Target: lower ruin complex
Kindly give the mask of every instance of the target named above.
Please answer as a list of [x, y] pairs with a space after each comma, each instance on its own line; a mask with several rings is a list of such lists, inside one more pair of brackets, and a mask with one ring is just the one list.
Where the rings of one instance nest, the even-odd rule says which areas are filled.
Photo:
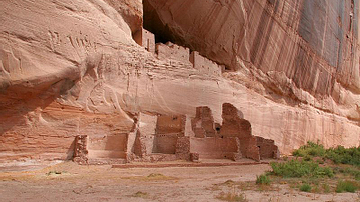
[[279, 151], [273, 140], [266, 139], [252, 135], [251, 126], [250, 122], [243, 118], [242, 112], [235, 108], [232, 104], [224, 103], [222, 107], [222, 114], [223, 122], [220, 124], [214, 122], [211, 109], [205, 106], [196, 108], [196, 117], [192, 119], [185, 115], [149, 115], [141, 113], [134, 116], [134, 126], [132, 131], [128, 134], [121, 134], [109, 137], [77, 136], [75, 143], [74, 161], [83, 164], [103, 163], [145, 161], [145, 162], [168, 161], [180, 160], [193, 161], [197, 161], [203, 159], [228, 159], [236, 161], [242, 158], [248, 158], [257, 161], [264, 159], [275, 158], [279, 158]]

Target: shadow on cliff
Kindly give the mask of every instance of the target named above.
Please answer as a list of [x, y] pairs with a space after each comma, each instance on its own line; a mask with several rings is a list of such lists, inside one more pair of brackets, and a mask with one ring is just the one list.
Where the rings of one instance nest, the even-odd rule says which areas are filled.
[[4, 135], [6, 132], [11, 130], [15, 127], [19, 127], [20, 129], [24, 129], [26, 127], [32, 127], [35, 120], [36, 116], [29, 114], [32, 112], [40, 112], [47, 107], [63, 94], [73, 87], [75, 85], [75, 81], [68, 79], [64, 79], [54, 83], [47, 88], [41, 88], [33, 89], [22, 85], [18, 85], [10, 86], [4, 93], [0, 94], [0, 112], [1, 116], [0, 119], [1, 121], [0, 136]]

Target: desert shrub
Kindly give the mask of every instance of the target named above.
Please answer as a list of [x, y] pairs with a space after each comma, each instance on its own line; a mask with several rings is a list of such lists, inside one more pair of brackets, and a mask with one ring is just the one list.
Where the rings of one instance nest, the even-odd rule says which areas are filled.
[[351, 181], [345, 180], [347, 181], [339, 181], [337, 185], [336, 190], [337, 193], [348, 192], [354, 193], [357, 189], [357, 187], [355, 183]]
[[326, 151], [323, 145], [309, 141], [307, 144], [302, 146], [298, 149], [293, 152], [294, 157], [295, 156], [308, 158], [318, 156], [322, 157], [325, 155]]
[[331, 160], [335, 163], [338, 164], [338, 163], [347, 164], [358, 166], [360, 166], [360, 145], [358, 148], [354, 147], [350, 148], [344, 148], [343, 146], [339, 146], [335, 148], [331, 148], [326, 151], [326, 158], [330, 159]]
[[312, 188], [309, 184], [305, 183], [306, 184], [302, 184], [300, 188], [301, 191], [306, 192], [310, 192]]
[[311, 161], [302, 161], [292, 160], [285, 162], [281, 163], [273, 162], [270, 164], [273, 170], [271, 174], [284, 177], [287, 178], [287, 177], [292, 178], [290, 177], [298, 178], [306, 176], [304, 177], [333, 177], [334, 175], [333, 170], [329, 167], [320, 167], [318, 164]]
[[310, 160], [313, 157], [322, 157], [325, 159], [329, 159], [333, 161], [333, 162], [337, 164], [339, 163], [360, 166], [360, 145], [359, 147], [345, 148], [343, 146], [339, 146], [335, 148], [325, 149], [323, 145], [309, 141], [307, 144], [302, 146], [298, 149], [293, 151], [293, 155], [298, 157], [302, 157], [306, 160]]
[[256, 180], [256, 184], [261, 184], [268, 185], [270, 184], [270, 180], [269, 176], [263, 174], [259, 176], [257, 176]]

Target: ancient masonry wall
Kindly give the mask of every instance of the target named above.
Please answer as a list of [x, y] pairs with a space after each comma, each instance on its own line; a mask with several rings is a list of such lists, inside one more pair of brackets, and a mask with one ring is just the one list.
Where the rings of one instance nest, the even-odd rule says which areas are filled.
[[220, 75], [225, 69], [225, 65], [220, 65], [209, 59], [200, 55], [198, 51], [190, 51], [190, 49], [186, 47], [179, 46], [170, 42], [165, 43], [167, 44], [159, 43], [155, 44], [155, 35], [144, 29], [143, 29], [136, 33], [133, 37], [136, 42], [150, 52], [156, 54], [159, 59], [165, 59], [176, 60], [186, 64], [189, 64], [199, 71], [204, 74], [215, 75]]

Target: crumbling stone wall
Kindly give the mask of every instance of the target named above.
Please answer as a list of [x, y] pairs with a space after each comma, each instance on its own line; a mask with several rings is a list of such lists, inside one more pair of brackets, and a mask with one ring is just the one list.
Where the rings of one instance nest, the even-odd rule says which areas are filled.
[[[192, 122], [192, 126], [196, 137], [191, 139], [191, 152], [197, 152], [200, 156], [206, 156], [220, 158], [221, 156], [224, 158], [229, 158], [229, 153], [233, 153], [235, 157], [232, 158], [236, 159], [242, 157], [253, 159], [257, 161], [264, 158], [276, 158], [278, 154], [277, 152], [277, 148], [274, 144], [274, 141], [261, 138], [252, 135], [251, 125], [249, 121], [244, 118], [243, 113], [231, 104], [229, 103], [224, 103], [222, 107], [222, 116], [223, 120], [222, 125], [214, 122], [210, 108], [206, 107], [198, 107], [196, 115]], [[229, 141], [233, 145], [238, 145], [237, 147], [229, 146]], [[215, 139], [209, 139], [205, 137], [215, 137]]]
[[84, 135], [80, 135], [82, 136], [76, 136], [75, 139], [75, 147], [74, 156], [73, 160], [78, 163], [81, 164], [87, 164], [88, 162], [88, 149], [87, 151], [88, 136]]
[[197, 153], [199, 154], [199, 158], [204, 159], [230, 159], [234, 160], [234, 153], [239, 153], [239, 146], [236, 137], [220, 138], [214, 137], [210, 137], [212, 138], [191, 138], [190, 141], [190, 152], [193, 153]]
[[240, 142], [240, 149], [243, 156], [249, 158], [256, 160], [260, 160], [259, 148], [257, 147], [256, 138], [252, 135], [251, 126], [250, 122], [244, 119], [241, 111], [240, 111], [230, 103], [224, 103], [222, 107], [223, 109], [222, 116], [223, 120], [220, 132], [221, 137], [235, 137], [239, 138]]
[[180, 137], [177, 139], [176, 146], [176, 153], [177, 159], [184, 160], [190, 160], [190, 137], [186, 136], [182, 137]]
[[278, 148], [274, 143], [274, 140], [262, 138], [257, 136], [257, 145], [259, 149], [261, 159], [268, 158], [279, 158], [280, 156], [280, 154]]
[[222, 106], [222, 118], [223, 120], [220, 132], [220, 135], [224, 137], [236, 137], [243, 138], [252, 136], [251, 131], [251, 125], [249, 121], [245, 120], [243, 115], [242, 112], [232, 105], [232, 104], [228, 103], [224, 103]]
[[206, 106], [201, 106], [203, 107], [197, 107], [196, 110], [196, 116], [192, 121], [192, 128], [195, 134], [195, 137], [199, 138], [210, 137], [215, 137], [216, 133], [215, 127], [214, 125], [214, 121], [211, 110], [210, 108]]
[[147, 154], [146, 147], [144, 139], [144, 137], [141, 137], [141, 135], [139, 131], [136, 134], [136, 136], [134, 146], [133, 152], [137, 157], [141, 158], [145, 158]]

